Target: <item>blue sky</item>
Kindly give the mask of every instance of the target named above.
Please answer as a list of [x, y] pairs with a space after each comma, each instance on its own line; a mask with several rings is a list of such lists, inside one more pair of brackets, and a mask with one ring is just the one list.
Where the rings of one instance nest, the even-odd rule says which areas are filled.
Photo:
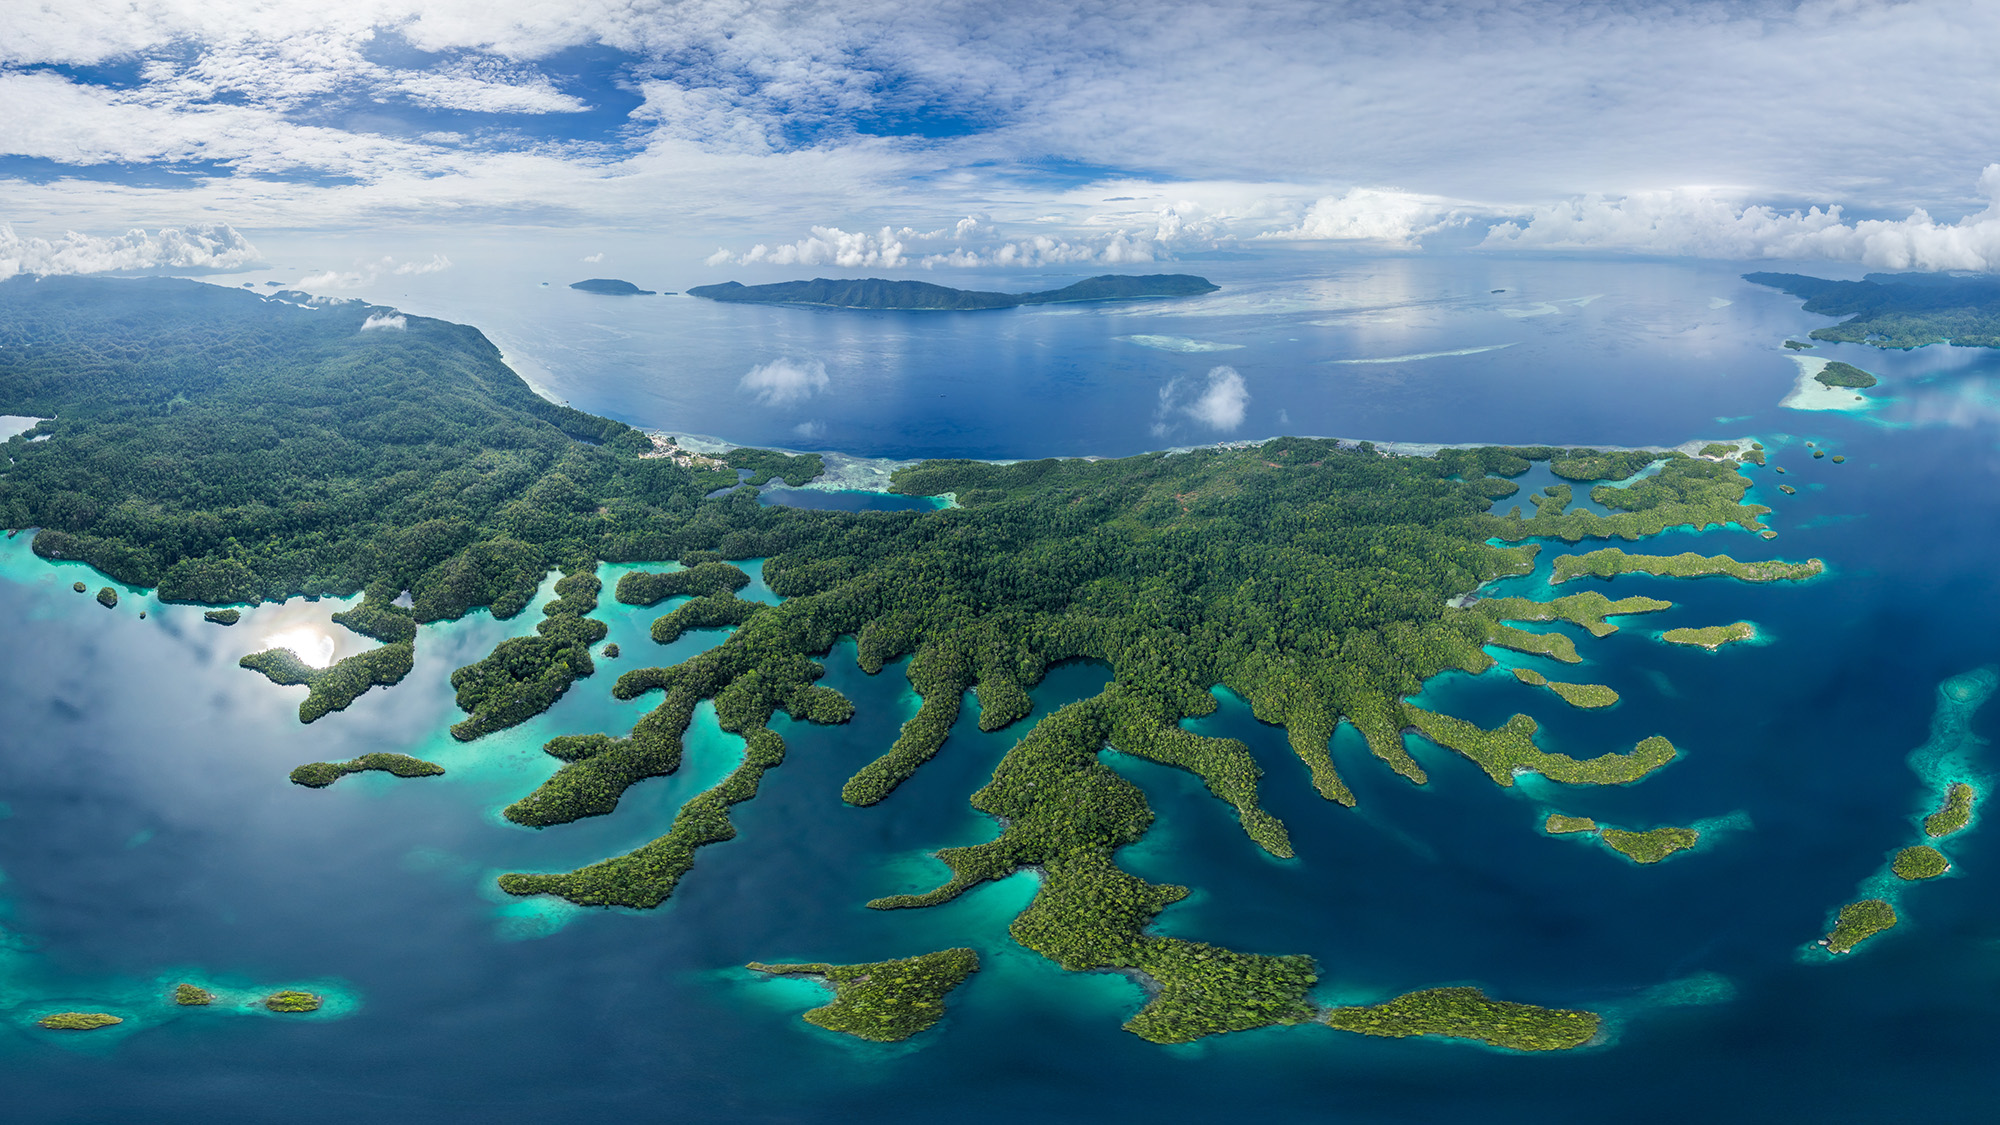
[[255, 256], [255, 239], [290, 232], [670, 231], [698, 262], [895, 270], [1133, 264], [1272, 241], [1583, 249], [1732, 258], [1829, 259], [1892, 268], [1990, 269], [2000, 263], [2000, 123], [1990, 45], [2000, 41], [2000, 6], [1957, 0], [1578, 4], [1559, 0], [966, 3], [595, 0], [352, 0], [329, 10], [288, 0], [144, 0], [92, 5], [16, 0], [0, 43], [0, 274], [103, 266], [228, 264]]

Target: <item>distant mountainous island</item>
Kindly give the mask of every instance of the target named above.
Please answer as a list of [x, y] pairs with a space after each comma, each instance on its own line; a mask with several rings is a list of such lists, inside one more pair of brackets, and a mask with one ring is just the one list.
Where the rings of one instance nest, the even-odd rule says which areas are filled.
[[654, 295], [655, 291], [641, 289], [630, 282], [618, 279], [607, 279], [597, 278], [572, 283], [569, 287], [576, 290], [603, 295]]
[[2000, 347], [2000, 280], [1990, 276], [1956, 276], [1945, 274], [1867, 274], [1862, 281], [1837, 281], [1801, 275], [1759, 272], [1744, 275], [1746, 280], [1804, 298], [1805, 311], [1850, 319], [1810, 333], [1814, 340], [1863, 343], [1876, 347], [1906, 349], [1942, 342], [1968, 347]]
[[732, 282], [690, 288], [689, 295], [725, 302], [806, 305], [858, 309], [962, 311], [1009, 308], [1025, 305], [1196, 296], [1216, 291], [1220, 288], [1201, 276], [1170, 274], [1166, 275], [1105, 275], [1089, 278], [1060, 289], [1018, 294], [963, 290], [924, 282], [877, 279], [845, 280], [818, 279], [749, 286]]

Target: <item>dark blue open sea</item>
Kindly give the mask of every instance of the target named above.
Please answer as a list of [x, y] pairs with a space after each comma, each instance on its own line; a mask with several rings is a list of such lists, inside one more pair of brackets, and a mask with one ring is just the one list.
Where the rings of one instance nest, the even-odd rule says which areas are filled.
[[[1601, 1044], [1533, 1057], [1451, 1040], [1377, 1040], [1304, 1025], [1158, 1048], [1119, 1029], [1144, 996], [1123, 976], [1067, 973], [1012, 943], [1006, 927], [1036, 886], [1025, 873], [930, 911], [870, 912], [866, 900], [942, 881], [932, 850], [992, 836], [966, 801], [1026, 726], [981, 734], [970, 700], [942, 753], [882, 806], [842, 805], [841, 781], [886, 748], [917, 703], [898, 666], [869, 678], [843, 642], [826, 679], [860, 708], [845, 727], [779, 726], [791, 753], [661, 909], [592, 911], [497, 893], [498, 872], [567, 869], [643, 844], [741, 755], [704, 708], [679, 775], [636, 785], [614, 815], [535, 832], [498, 815], [554, 769], [538, 747], [556, 733], [623, 730], [653, 702], [609, 698], [618, 670], [680, 659], [723, 638], [693, 633], [662, 653], [645, 634], [658, 609], [601, 608], [623, 653], [538, 720], [467, 746], [452, 742], [450, 673], [540, 617], [468, 619], [422, 630], [411, 677], [307, 728], [294, 717], [301, 695], [235, 666], [272, 633], [326, 627], [333, 603], [262, 606], [228, 630], [132, 589], [113, 611], [69, 589], [99, 575], [33, 558], [26, 535], [0, 543], [0, 926], [0, 1070], [8, 1119], [63, 1122], [1232, 1120], [1256, 1114], [1345, 1122], [1982, 1121], [2000, 1096], [2000, 833], [1982, 822], [1944, 843], [1949, 875], [1893, 891], [1903, 924], [1836, 960], [1814, 945], [1840, 904], [1880, 891], [1887, 858], [1919, 837], [1942, 775], [2000, 773], [2000, 704], [1977, 709], [1981, 670], [2000, 663], [2000, 353], [1821, 347], [1885, 377], [1863, 410], [1781, 407], [1801, 373], [1780, 342], [1827, 323], [1724, 263], [1396, 257], [1187, 264], [1225, 287], [1194, 302], [959, 314], [870, 314], [593, 297], [493, 270], [399, 303], [484, 327], [547, 393], [644, 427], [874, 457], [1104, 455], [1290, 432], [1420, 442], [1660, 444], [1755, 435], [1789, 474], [1750, 469], [1778, 537], [1669, 532], [1641, 549], [1827, 561], [1823, 578], [1770, 586], [1629, 576], [1562, 587], [1671, 598], [1676, 607], [1581, 644], [1582, 669], [1510, 654], [1503, 661], [1618, 689], [1617, 708], [1580, 712], [1496, 669], [1435, 679], [1417, 702], [1492, 726], [1523, 710], [1542, 722], [1548, 748], [1586, 757], [1664, 733], [1684, 756], [1630, 788], [1497, 787], [1469, 762], [1413, 738], [1429, 786], [1391, 775], [1343, 728], [1332, 755], [1360, 801], [1351, 811], [1320, 800], [1283, 737], [1228, 694], [1195, 729], [1245, 739], [1265, 766], [1264, 805], [1288, 824], [1298, 858], [1268, 859], [1191, 776], [1109, 752], [1106, 760], [1145, 789], [1160, 819], [1120, 860], [1135, 873], [1196, 888], [1160, 919], [1164, 931], [1253, 951], [1314, 955], [1324, 1002], [1364, 1002], [1439, 984], [1476, 983], [1501, 998], [1606, 1012]], [[802, 1023], [823, 990], [741, 970], [747, 960], [867, 962], [958, 945], [984, 961], [940, 1026], [898, 1046], [867, 1045]], [[1538, 826], [1551, 810], [1631, 828], [1700, 824], [1701, 846], [1651, 868]], [[388, 749], [439, 761], [443, 778], [351, 777], [319, 792], [287, 783], [292, 766]], [[790, 402], [759, 402], [739, 385], [750, 369], [782, 360], [827, 378]], [[1754, 621], [1760, 641], [1711, 653], [1659, 643], [1662, 628]], [[1227, 365], [1249, 397], [1236, 427], [1209, 426], [1187, 409]], [[1108, 671], [1082, 662], [1057, 668], [1034, 692], [1039, 714], [1101, 688]], [[304, 1018], [258, 1015], [249, 1001], [281, 986], [324, 992], [328, 1008]], [[115, 1012], [128, 1022], [87, 1036], [35, 1030], [35, 1016], [69, 1008]], [[216, 989], [214, 1008], [176, 1010], [165, 994], [183, 979]], [[1940, 707], [1971, 727], [1923, 753]], [[1543, 597], [1555, 543], [1535, 574], [1495, 589]]]

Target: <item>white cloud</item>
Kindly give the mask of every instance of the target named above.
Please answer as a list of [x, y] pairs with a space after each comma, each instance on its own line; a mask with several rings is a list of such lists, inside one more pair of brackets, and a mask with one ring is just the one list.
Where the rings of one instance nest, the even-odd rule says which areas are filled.
[[1073, 264], [1127, 264], [1153, 261], [1167, 252], [1150, 238], [1130, 236], [1122, 229], [1109, 234], [1068, 239], [1046, 235], [1010, 240], [1000, 237], [996, 228], [978, 218], [965, 218], [950, 227], [929, 231], [884, 227], [877, 233], [851, 232], [832, 226], [815, 226], [808, 237], [774, 246], [760, 243], [739, 254], [720, 248], [706, 259], [708, 266], [761, 264], [894, 269], [910, 267], [991, 268], [1037, 267]]
[[823, 422], [818, 420], [809, 420], [793, 427], [793, 433], [802, 439], [818, 439], [824, 436], [826, 428]]
[[823, 362], [816, 360], [802, 362], [781, 358], [756, 367], [740, 379], [739, 388], [750, 394], [759, 404], [767, 406], [787, 406], [805, 402], [825, 389], [830, 381]]
[[1296, 227], [1259, 233], [1257, 238], [1293, 240], [1376, 241], [1409, 246], [1422, 235], [1440, 229], [1465, 207], [1435, 196], [1357, 187], [1339, 196], [1327, 195], [1314, 202]]
[[433, 254], [428, 261], [409, 260], [396, 265], [392, 272], [397, 275], [413, 275], [435, 273], [451, 268], [452, 263], [449, 258], [441, 254]]
[[1185, 411], [1196, 420], [1214, 429], [1228, 431], [1239, 428], [1244, 420], [1246, 406], [1250, 398], [1244, 379], [1235, 369], [1227, 366], [1217, 366], [1208, 373], [1206, 386], [1198, 398]]
[[602, 262], [604, 255], [601, 251], [584, 257], [580, 260], [588, 264], [597, 264]]
[[407, 318], [399, 314], [378, 314], [370, 314], [361, 326], [361, 331], [382, 330], [407, 330]]
[[[1965, 111], [1990, 99], [2000, 8], [1980, 0], [1745, 0], [1625, 5], [1573, 0], [1421, 5], [1270, 0], [1254, 5], [985, 4], [964, 0], [919, 7], [891, 0], [581, 0], [563, 5], [464, 0], [355, 0], [331, 7], [284, 0], [121, 0], [116, 4], [14, 3], [0, 44], [0, 153], [74, 166], [167, 164], [188, 175], [173, 189], [112, 178], [0, 181], [12, 217], [86, 227], [209, 216], [266, 228], [391, 230], [398, 222], [513, 223], [547, 229], [581, 220], [684, 233], [744, 261], [760, 239], [771, 262], [871, 267], [1136, 264], [1252, 237], [1411, 242], [1457, 215], [1527, 216], [1515, 245], [1694, 246], [1701, 253], [1831, 256], [1891, 264], [1990, 262], [1985, 236], [1954, 218], [1984, 205], [1952, 180], [2000, 153], [2000, 116]], [[585, 64], [643, 100], [621, 123], [578, 118], [572, 135], [460, 119], [461, 114], [573, 114], [587, 107], [557, 71]], [[1648, 204], [1645, 190], [1692, 182], [1738, 186], [1712, 195], [1731, 216], [1673, 218], [1687, 198]], [[1931, 212], [1883, 226], [1751, 204], [1810, 200], [1899, 215], [1921, 202]], [[115, 85], [23, 67], [128, 65], [139, 80]], [[877, 136], [884, 122], [963, 120], [960, 136]], [[915, 242], [893, 223], [929, 228], [972, 212], [986, 230]], [[1048, 170], [1062, 164], [1148, 171], [1081, 186]], [[377, 61], [397, 38], [427, 55], [422, 66]], [[1922, 74], [1921, 83], [1855, 83], [1853, 74]], [[1569, 219], [1544, 204], [1580, 198]], [[1835, 127], [1841, 144], [1804, 143]]]
[[1765, 206], [1738, 204], [1701, 190], [1638, 194], [1614, 201], [1588, 197], [1537, 209], [1525, 227], [1509, 222], [1493, 227], [1483, 245], [1498, 247], [1603, 249], [1653, 254], [1735, 259], [1823, 259], [1853, 261], [1894, 270], [2000, 270], [2000, 164], [1989, 164], [1978, 180], [1989, 206], [1954, 223], [1939, 223], [1920, 207], [1904, 219], [1845, 221], [1840, 206], [1781, 212]]
[[1152, 433], [1163, 438], [1176, 428], [1175, 419], [1179, 416], [1187, 417], [1213, 430], [1224, 432], [1232, 431], [1242, 426], [1250, 397], [1246, 382], [1239, 372], [1227, 365], [1217, 365], [1200, 379], [1175, 377], [1159, 388]]
[[10, 225], [0, 223], [0, 280], [18, 275], [78, 274], [159, 269], [230, 269], [257, 261], [258, 251], [241, 233], [223, 223], [164, 228], [152, 233], [137, 228], [117, 237], [95, 237], [71, 231], [56, 239], [19, 236]]
[[393, 255], [362, 261], [350, 270], [323, 270], [310, 273], [299, 281], [298, 287], [309, 291], [329, 289], [359, 289], [373, 284], [384, 276], [408, 276], [440, 272], [452, 267], [452, 261], [443, 254], [433, 253], [428, 260], [413, 259], [400, 261]]

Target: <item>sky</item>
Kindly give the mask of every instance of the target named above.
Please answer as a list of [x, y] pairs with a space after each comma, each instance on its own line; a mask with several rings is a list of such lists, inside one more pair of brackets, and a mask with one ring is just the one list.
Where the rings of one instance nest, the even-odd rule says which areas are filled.
[[[805, 267], [908, 273], [1130, 265], [1282, 243], [1505, 252], [1527, 249], [1856, 263], [1887, 269], [2000, 269], [2000, 76], [2000, 5], [1965, 0], [1661, 3], [1552, 0], [1161, 0], [760, 2], [756, 0], [349, 0], [328, 7], [289, 0], [7, 0], [0, 40], [0, 275], [233, 267], [259, 260], [259, 243], [357, 234], [428, 247], [452, 232], [532, 240], [556, 232], [667, 236], [690, 267]], [[389, 273], [447, 268], [448, 253], [410, 251], [381, 265]]]

